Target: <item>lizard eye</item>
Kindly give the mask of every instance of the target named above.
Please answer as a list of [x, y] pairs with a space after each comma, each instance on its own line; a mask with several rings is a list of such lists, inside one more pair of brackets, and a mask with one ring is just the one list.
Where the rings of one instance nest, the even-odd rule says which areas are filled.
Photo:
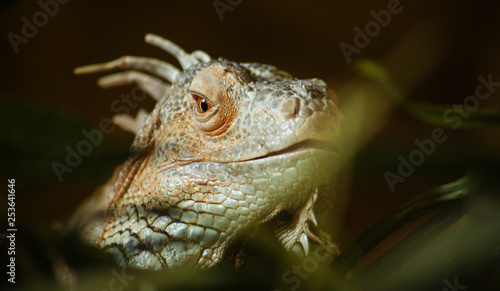
[[206, 99], [202, 97], [197, 95], [193, 95], [194, 99], [195, 97], [197, 108], [197, 112], [201, 114], [203, 114], [205, 113], [212, 108], [212, 106], [210, 102]]
[[223, 133], [230, 125], [236, 113], [234, 95], [240, 85], [239, 80], [235, 78], [234, 73], [223, 66], [219, 64], [214, 64], [202, 69], [194, 75], [188, 90], [191, 102], [194, 125], [208, 135], [218, 135]]

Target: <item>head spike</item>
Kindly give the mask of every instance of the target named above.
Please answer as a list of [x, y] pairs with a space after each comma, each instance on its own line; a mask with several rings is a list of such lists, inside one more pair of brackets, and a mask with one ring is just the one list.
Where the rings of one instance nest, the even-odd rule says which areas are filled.
[[205, 52], [200, 50], [199, 50], [192, 52], [192, 54], [191, 55], [196, 58], [202, 62], [207, 62], [211, 61], [211, 57]]
[[176, 57], [179, 62], [184, 70], [195, 64], [199, 62], [193, 55], [187, 54], [184, 50], [174, 43], [157, 35], [153, 34], [146, 34], [145, 39], [146, 42], [160, 48]]

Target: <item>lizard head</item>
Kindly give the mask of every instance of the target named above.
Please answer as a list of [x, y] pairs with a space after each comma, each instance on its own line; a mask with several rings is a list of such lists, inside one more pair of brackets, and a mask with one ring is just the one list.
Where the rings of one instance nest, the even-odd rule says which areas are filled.
[[132, 57], [126, 57], [104, 64], [93, 65], [76, 69], [80, 74], [117, 68], [135, 68], [150, 72], [153, 76], [132, 71], [106, 77], [99, 83], [110, 86], [134, 82], [159, 101], [144, 122], [127, 117], [115, 118], [119, 125], [136, 132], [130, 155], [119, 174], [100, 195], [106, 196], [105, 208], [87, 239], [115, 254], [121, 265], [150, 269], [168, 268], [175, 269], [188, 266], [211, 267], [221, 262], [232, 242], [242, 231], [256, 229], [266, 223], [271, 223], [276, 238], [287, 250], [308, 255], [310, 240], [324, 246], [323, 240], [315, 233], [316, 221], [313, 208], [319, 196], [333, 200], [333, 183], [332, 174], [339, 140], [341, 115], [335, 103], [335, 95], [321, 79], [298, 80], [272, 66], [252, 63], [236, 63], [221, 59], [213, 60], [206, 54], [199, 51], [188, 54], [171, 42], [154, 35], [147, 35], [145, 40], [177, 56], [184, 70], [179, 71], [170, 65], [155, 59]]
[[170, 94], [158, 108], [162, 126], [161, 136], [157, 136], [166, 147], [168, 162], [182, 161], [241, 162], [285, 153], [289, 151], [297, 150], [297, 146], [312, 148], [316, 147], [333, 151], [338, 140], [338, 121], [339, 113], [334, 101], [334, 93], [319, 79], [297, 80], [290, 75], [271, 66], [256, 64], [240, 64], [222, 60], [216, 60], [197, 65], [183, 72], [171, 88]]

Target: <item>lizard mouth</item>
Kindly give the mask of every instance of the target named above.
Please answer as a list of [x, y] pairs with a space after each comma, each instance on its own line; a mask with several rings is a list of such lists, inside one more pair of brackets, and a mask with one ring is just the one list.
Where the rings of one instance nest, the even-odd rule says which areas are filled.
[[248, 161], [258, 160], [276, 156], [298, 152], [306, 150], [320, 150], [332, 152], [338, 152], [338, 148], [337, 144], [332, 142], [312, 139], [308, 139], [292, 145], [284, 148], [280, 150], [270, 152], [265, 155], [247, 160]]

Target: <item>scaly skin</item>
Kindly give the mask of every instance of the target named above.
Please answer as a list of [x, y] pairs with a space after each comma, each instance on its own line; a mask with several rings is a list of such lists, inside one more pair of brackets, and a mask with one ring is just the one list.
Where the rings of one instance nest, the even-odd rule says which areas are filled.
[[[267, 65], [230, 62], [226, 60], [212, 60], [203, 52], [186, 53], [170, 42], [152, 34], [146, 36], [146, 41], [162, 48], [176, 56], [184, 67], [182, 72], [168, 64], [148, 58], [124, 57], [112, 62], [78, 68], [76, 73], [89, 73], [121, 68], [140, 69], [155, 76], [131, 71], [101, 78], [100, 85], [111, 86], [134, 82], [159, 101], [143, 123], [128, 116], [116, 117], [115, 121], [124, 128], [138, 133], [131, 147], [130, 157], [111, 181], [95, 194], [91, 201], [81, 207], [75, 219], [82, 229], [82, 235], [88, 241], [114, 254], [118, 263], [124, 266], [156, 270], [166, 268], [172, 270], [188, 267], [208, 268], [218, 264], [235, 238], [244, 231], [258, 229], [263, 223], [272, 221], [276, 237], [287, 250], [308, 255], [310, 241], [326, 247], [324, 240], [317, 235], [314, 207], [317, 198], [326, 201], [333, 199], [332, 167], [338, 154], [337, 147], [340, 133], [339, 124], [341, 115], [334, 101], [334, 94], [321, 79], [297, 80], [287, 73]], [[279, 213], [287, 213], [286, 221], [275, 220]]]

